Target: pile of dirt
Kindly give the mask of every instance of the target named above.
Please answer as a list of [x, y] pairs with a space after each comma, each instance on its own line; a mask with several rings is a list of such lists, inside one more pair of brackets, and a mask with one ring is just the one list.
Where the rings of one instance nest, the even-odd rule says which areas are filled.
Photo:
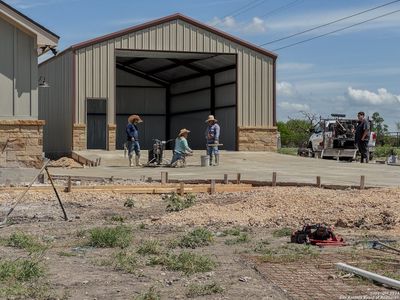
[[49, 166], [52, 167], [72, 168], [83, 168], [83, 165], [82, 165], [71, 158], [65, 157], [63, 157], [55, 161], [52, 161]]
[[268, 187], [251, 192], [228, 194], [218, 194], [214, 196], [208, 196], [191, 208], [163, 216], [158, 222], [167, 225], [189, 225], [193, 226], [217, 224], [226, 224], [274, 227], [297, 227], [305, 223], [325, 223], [339, 227], [374, 229], [391, 229], [400, 230], [400, 189], [377, 189], [360, 191], [352, 190], [338, 191], [310, 188]]

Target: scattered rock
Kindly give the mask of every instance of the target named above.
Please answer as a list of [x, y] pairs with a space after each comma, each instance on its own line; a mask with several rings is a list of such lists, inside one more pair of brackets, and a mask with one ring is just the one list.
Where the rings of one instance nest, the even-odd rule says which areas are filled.
[[335, 227], [338, 227], [347, 228], [348, 226], [347, 222], [343, 221], [340, 217], [335, 223]]
[[244, 277], [240, 277], [239, 280], [239, 281], [244, 282], [248, 282], [251, 278], [252, 277], [242, 276]]

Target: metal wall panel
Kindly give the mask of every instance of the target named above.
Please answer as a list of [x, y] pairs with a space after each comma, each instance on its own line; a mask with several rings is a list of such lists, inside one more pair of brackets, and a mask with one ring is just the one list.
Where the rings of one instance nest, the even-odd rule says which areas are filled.
[[33, 37], [21, 31], [4, 20], [0, 18], [0, 34], [1, 38], [0, 51], [0, 118], [5, 119], [37, 119], [38, 115], [38, 90], [37, 63], [36, 39]]
[[45, 77], [51, 88], [41, 88], [39, 91], [39, 118], [46, 121], [44, 128], [43, 136], [44, 150], [46, 153], [61, 154], [69, 153], [72, 148], [72, 128], [73, 92], [73, 54], [71, 51], [55, 58], [49, 63], [44, 63], [39, 66], [39, 76]]
[[195, 92], [179, 96], [175, 96], [171, 97], [171, 102], [170, 109], [171, 113], [180, 112], [202, 109], [210, 109], [210, 90], [205, 90], [203, 91]]

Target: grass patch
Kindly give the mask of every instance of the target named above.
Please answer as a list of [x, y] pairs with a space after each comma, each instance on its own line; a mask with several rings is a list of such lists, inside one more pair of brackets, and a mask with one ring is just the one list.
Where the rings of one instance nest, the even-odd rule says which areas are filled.
[[111, 217], [111, 221], [113, 222], [117, 222], [122, 223], [125, 221], [123, 216], [117, 215], [115, 215]]
[[232, 228], [224, 230], [222, 236], [230, 236], [228, 235], [235, 236], [239, 236], [241, 234], [241, 230], [238, 228]]
[[6, 245], [8, 246], [26, 250], [31, 253], [34, 252], [38, 252], [43, 251], [47, 249], [46, 245], [44, 245], [36, 240], [35, 238], [31, 236], [21, 232], [16, 232], [11, 235], [6, 241]]
[[260, 240], [262, 241], [259, 241], [256, 245], [254, 249], [254, 252], [263, 254], [264, 252], [265, 254], [267, 250], [268, 252], [267, 248], [270, 243], [269, 242], [265, 240]]
[[23, 283], [19, 282], [12, 282], [3, 287], [0, 287], [0, 299], [33, 299], [38, 300], [59, 299], [52, 295], [47, 285], [38, 284], [37, 282], [28, 283], [24, 282]]
[[250, 241], [250, 238], [248, 234], [246, 233], [240, 233], [237, 237], [233, 239], [229, 239], [225, 241], [226, 246], [227, 245], [231, 245], [240, 244], [246, 243]]
[[112, 258], [107, 262], [102, 265], [112, 265], [114, 269], [118, 271], [122, 271], [128, 273], [133, 273], [135, 272], [138, 265], [138, 261], [136, 256], [135, 253], [130, 252], [125, 250], [123, 250], [114, 254]]
[[173, 271], [180, 271], [187, 275], [190, 275], [195, 273], [212, 271], [215, 268], [216, 264], [212, 259], [207, 256], [200, 255], [188, 252], [183, 252], [177, 255], [173, 254], [155, 257], [150, 260], [150, 265], [164, 265], [168, 270]]
[[75, 253], [65, 252], [66, 251], [61, 251], [57, 253], [59, 256], [64, 257], [72, 257], [77, 256]]
[[15, 281], [27, 281], [41, 277], [44, 274], [43, 269], [40, 265], [39, 261], [37, 261], [30, 259], [19, 259], [15, 260], [0, 260], [0, 281], [6, 281], [10, 280]]
[[397, 267], [393, 268], [393, 265], [387, 264], [385, 261], [373, 259], [373, 260], [364, 266], [361, 267], [367, 270], [396, 280], [400, 280], [400, 273]]
[[110, 248], [117, 247], [124, 248], [130, 245], [132, 239], [131, 232], [130, 228], [126, 226], [120, 225], [116, 227], [100, 227], [89, 230], [90, 238], [89, 245], [93, 247], [104, 248]]
[[187, 290], [186, 295], [188, 298], [193, 298], [203, 296], [211, 295], [215, 294], [219, 294], [223, 292], [223, 288], [217, 283], [215, 282], [211, 282], [213, 283], [203, 284], [190, 284]]
[[146, 224], [142, 223], [140, 225], [139, 223], [138, 229], [142, 230], [146, 229]]
[[279, 148], [277, 152], [281, 154], [297, 156], [298, 152], [298, 148], [289, 148], [285, 147], [283, 148]]
[[161, 298], [160, 292], [156, 291], [155, 287], [151, 287], [149, 290], [143, 293], [136, 297], [135, 296], [135, 300], [160, 300]]
[[139, 247], [137, 251], [137, 253], [141, 254], [142, 255], [158, 255], [162, 253], [163, 251], [163, 249], [160, 242], [157, 240], [147, 240], [149, 241], [144, 241]]
[[272, 235], [277, 238], [282, 237], [291, 236], [291, 235], [293, 231], [291, 228], [283, 227], [285, 228], [278, 229], [273, 231]]
[[271, 249], [265, 249], [262, 258], [263, 262], [280, 263], [286, 263], [293, 262], [304, 259], [315, 258], [320, 254], [315, 250], [314, 246], [306, 245], [300, 245], [294, 244], [292, 245], [286, 245], [279, 248]]
[[174, 193], [170, 195], [164, 198], [164, 199], [167, 203], [166, 211], [169, 212], [176, 212], [190, 207], [194, 205], [196, 201], [196, 199], [195, 195], [190, 194], [186, 195], [188, 196], [182, 197], [175, 193]]
[[135, 203], [133, 199], [132, 198], [128, 198], [124, 203], [124, 207], [131, 208], [135, 207]]
[[183, 248], [191, 248], [193, 249], [199, 247], [206, 246], [210, 245], [213, 241], [213, 233], [207, 229], [205, 228], [197, 228], [182, 237], [178, 243], [178, 247], [179, 246]]

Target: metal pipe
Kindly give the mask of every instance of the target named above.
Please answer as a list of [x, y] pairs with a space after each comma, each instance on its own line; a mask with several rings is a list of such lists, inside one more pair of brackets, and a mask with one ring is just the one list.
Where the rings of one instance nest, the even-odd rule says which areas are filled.
[[383, 276], [361, 269], [342, 263], [337, 263], [335, 264], [337, 269], [341, 270], [361, 276], [374, 281], [384, 284], [393, 288], [398, 289], [400, 290], [400, 281], [387, 277]]

